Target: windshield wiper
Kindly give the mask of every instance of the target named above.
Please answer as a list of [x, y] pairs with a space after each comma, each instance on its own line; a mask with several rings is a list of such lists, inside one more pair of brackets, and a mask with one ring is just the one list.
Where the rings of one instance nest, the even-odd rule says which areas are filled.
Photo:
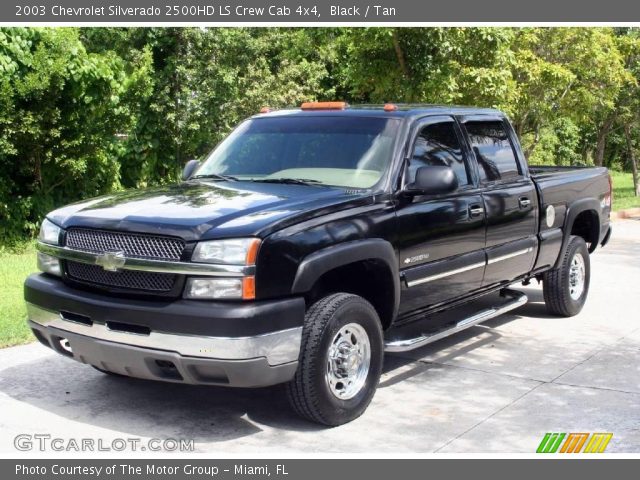
[[314, 179], [294, 178], [264, 178], [262, 179], [252, 179], [253, 182], [270, 183], [292, 184], [301, 185], [323, 185], [323, 183], [319, 181]]
[[223, 180], [236, 181], [240, 180], [236, 177], [228, 175], [218, 174], [205, 174], [201, 175], [197, 175], [190, 178], [190, 180], [193, 179], [216, 179]]
[[[270, 183], [305, 185], [323, 185], [323, 183], [315, 179], [293, 178], [281, 178], [268, 178], [246, 179], [253, 182]], [[214, 179], [219, 180], [240, 181], [240, 179], [231, 175], [217, 174], [205, 174], [201, 175], [195, 175], [189, 179]]]

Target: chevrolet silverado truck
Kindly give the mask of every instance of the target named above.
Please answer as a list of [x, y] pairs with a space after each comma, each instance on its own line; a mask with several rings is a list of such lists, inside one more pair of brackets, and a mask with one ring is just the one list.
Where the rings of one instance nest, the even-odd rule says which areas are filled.
[[590, 254], [610, 239], [611, 181], [605, 168], [528, 167], [513, 127], [499, 110], [464, 107], [387, 105], [351, 107], [341, 102], [312, 102], [295, 109], [264, 111], [243, 122], [202, 161], [192, 160], [185, 166], [180, 184], [115, 193], [66, 206], [45, 216], [37, 243], [39, 272], [25, 282], [28, 322], [37, 340], [59, 353], [109, 374], [180, 383], [238, 387], [261, 387], [283, 384], [294, 411], [312, 421], [333, 427], [361, 416], [374, 395], [382, 372], [384, 353], [412, 350], [526, 304], [526, 295], [510, 286], [540, 280], [549, 313], [571, 317], [582, 310], [590, 286]]

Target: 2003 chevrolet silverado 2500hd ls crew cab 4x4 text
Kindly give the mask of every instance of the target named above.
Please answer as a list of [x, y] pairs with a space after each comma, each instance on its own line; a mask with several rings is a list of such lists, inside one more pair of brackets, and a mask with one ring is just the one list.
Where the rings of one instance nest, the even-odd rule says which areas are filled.
[[63, 207], [50, 213], [43, 222], [38, 244], [39, 273], [26, 279], [25, 292], [30, 326], [39, 341], [60, 353], [108, 373], [173, 382], [250, 387], [285, 384], [293, 408], [305, 418], [327, 425], [339, 425], [360, 416], [372, 399], [381, 373], [384, 353], [414, 349], [525, 304], [525, 294], [508, 288], [512, 283], [542, 280], [547, 310], [563, 317], [579, 313], [589, 290], [590, 253], [610, 239], [611, 183], [605, 168], [529, 168], [511, 125], [500, 111], [478, 108], [392, 105], [351, 108], [340, 102], [304, 104], [300, 109], [266, 112], [243, 122], [203, 162], [189, 161], [180, 184], [117, 193]]

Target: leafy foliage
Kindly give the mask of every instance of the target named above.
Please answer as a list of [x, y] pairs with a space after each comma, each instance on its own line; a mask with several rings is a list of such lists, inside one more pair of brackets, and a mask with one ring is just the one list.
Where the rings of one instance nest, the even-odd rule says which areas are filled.
[[602, 164], [631, 171], [640, 145], [640, 34], [634, 28], [491, 28], [207, 28], [0, 28], [0, 244], [9, 244], [34, 234], [43, 215], [54, 206], [124, 188], [137, 188], [176, 180], [186, 159], [202, 156], [240, 121], [265, 106], [284, 107], [315, 99], [345, 99], [353, 103], [390, 101], [480, 105], [501, 108], [511, 116], [530, 161], [536, 164]]
[[74, 198], [101, 194], [119, 186], [119, 161], [115, 146], [117, 126], [126, 126], [128, 119], [120, 101], [125, 75], [123, 61], [112, 53], [97, 55], [88, 53], [74, 29], [3, 29], [0, 33], [0, 123], [3, 127], [0, 131], [0, 212], [3, 228], [0, 234], [5, 241], [19, 234], [34, 234], [41, 216], [54, 206]]

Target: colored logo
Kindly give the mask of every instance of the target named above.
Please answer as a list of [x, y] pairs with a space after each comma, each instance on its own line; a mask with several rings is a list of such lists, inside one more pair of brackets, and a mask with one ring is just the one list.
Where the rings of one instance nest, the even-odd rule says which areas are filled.
[[612, 437], [612, 433], [597, 432], [599, 433], [546, 433], [536, 451], [536, 453], [603, 453]]

